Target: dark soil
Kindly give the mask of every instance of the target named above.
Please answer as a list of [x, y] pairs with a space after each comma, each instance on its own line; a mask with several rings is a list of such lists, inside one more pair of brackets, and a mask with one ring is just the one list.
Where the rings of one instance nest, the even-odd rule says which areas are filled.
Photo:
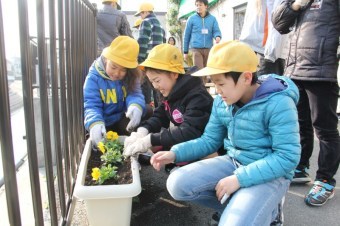
[[[128, 184], [132, 183], [132, 179], [131, 162], [129, 157], [128, 159], [124, 160], [122, 164], [116, 165], [118, 168], [118, 179], [116, 179], [112, 178], [107, 180], [102, 184], [100, 185], [111, 185], [124, 184]], [[91, 155], [88, 161], [87, 167], [87, 171], [84, 184], [87, 186], [97, 186], [96, 181], [92, 180], [92, 175], [91, 177], [92, 169], [96, 167], [100, 168], [102, 163], [100, 158], [101, 154], [101, 152], [92, 150]]]
[[140, 172], [140, 176], [142, 188], [142, 192], [138, 196], [133, 199], [131, 222], [131, 226], [185, 226], [205, 226], [209, 225], [211, 217], [214, 212], [214, 210], [193, 204], [189, 202], [176, 201], [171, 197], [166, 188], [166, 182], [168, 175], [163, 168], [160, 172], [155, 171], [152, 166], [145, 166], [143, 164]]

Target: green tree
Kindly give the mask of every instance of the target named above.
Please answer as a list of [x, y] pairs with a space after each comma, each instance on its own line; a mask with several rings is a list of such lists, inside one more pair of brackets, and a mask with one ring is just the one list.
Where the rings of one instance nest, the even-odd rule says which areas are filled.
[[167, 14], [167, 22], [169, 30], [168, 30], [171, 35], [172, 36], [174, 36], [178, 41], [179, 39], [180, 45], [178, 46], [182, 46], [182, 25], [180, 21], [178, 20], [179, 8], [181, 0], [170, 0], [169, 3], [169, 10]]

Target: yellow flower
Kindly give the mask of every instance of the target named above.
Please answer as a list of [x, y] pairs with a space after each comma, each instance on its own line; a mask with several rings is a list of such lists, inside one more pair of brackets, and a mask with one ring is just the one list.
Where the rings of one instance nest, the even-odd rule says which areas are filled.
[[119, 137], [117, 133], [112, 131], [108, 131], [106, 135], [107, 140], [113, 141], [117, 139], [119, 138], [117, 137]]
[[97, 146], [100, 151], [104, 154], [106, 150], [105, 147], [105, 146], [103, 142], [99, 142]]
[[92, 168], [92, 172], [91, 177], [92, 175], [93, 180], [97, 181], [100, 177], [101, 176], [100, 171], [100, 169], [96, 167], [97, 168]]

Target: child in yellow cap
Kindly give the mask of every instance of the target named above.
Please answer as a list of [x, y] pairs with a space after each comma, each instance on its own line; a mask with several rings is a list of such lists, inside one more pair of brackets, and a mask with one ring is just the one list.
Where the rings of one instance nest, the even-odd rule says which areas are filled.
[[[105, 136], [106, 131], [111, 130], [116, 132], [121, 135], [128, 134], [139, 125], [145, 108], [145, 104], [144, 97], [141, 91], [140, 82], [141, 71], [136, 67], [138, 66], [137, 59], [139, 48], [138, 42], [127, 36], [120, 36], [113, 40], [110, 46], [104, 49], [100, 57], [96, 59], [90, 68], [83, 87], [84, 97], [84, 111], [85, 117], [84, 122], [86, 130], [90, 132], [90, 136], [93, 146], [96, 146]], [[124, 115], [126, 111], [126, 119]]]
[[275, 220], [279, 223], [281, 214], [277, 211], [282, 209], [281, 202], [287, 191], [294, 174], [294, 170], [298, 163], [300, 156], [300, 143], [298, 119], [296, 107], [299, 97], [298, 89], [289, 78], [270, 74], [257, 78], [256, 73], [258, 59], [255, 53], [248, 45], [238, 41], [230, 41], [215, 45], [211, 50], [206, 67], [192, 75], [197, 76], [210, 76], [212, 81], [215, 85], [218, 95], [214, 101], [211, 115], [203, 135], [199, 138], [173, 146], [170, 151], [165, 152], [161, 151], [152, 156], [151, 162], [156, 171], [165, 164], [172, 162], [178, 162], [195, 160], [214, 152], [223, 143], [226, 155], [199, 161], [179, 168], [170, 175], [167, 181], [167, 188], [172, 197], [177, 200], [190, 201], [215, 209], [220, 217], [219, 225], [268, 225]]
[[[162, 146], [163, 150], [168, 150], [172, 145], [197, 138], [202, 134], [209, 117], [211, 110], [213, 99], [202, 84], [199, 78], [186, 74], [183, 65], [183, 60], [182, 55], [179, 49], [169, 44], [160, 44], [152, 49], [147, 58], [144, 62], [140, 64], [140, 67], [146, 74], [153, 87], [161, 93], [163, 97], [161, 105], [156, 108], [152, 117], [142, 123], [140, 127], [125, 141], [125, 149], [124, 154], [127, 156], [145, 152], [150, 148], [156, 146]], [[174, 126], [170, 127], [171, 122]]]
[[143, 20], [142, 18], [138, 18], [134, 23], [133, 29], [134, 28], [139, 29], [140, 25], [142, 24]]

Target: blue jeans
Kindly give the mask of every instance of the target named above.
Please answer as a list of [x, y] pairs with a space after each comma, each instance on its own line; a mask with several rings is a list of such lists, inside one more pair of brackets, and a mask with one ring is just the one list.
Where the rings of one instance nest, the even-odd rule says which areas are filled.
[[236, 225], [244, 226], [247, 225], [269, 225], [275, 218], [277, 214], [278, 205], [286, 193], [291, 181], [282, 177], [269, 182], [245, 188], [241, 188], [233, 194], [227, 204], [221, 205], [216, 196], [215, 187], [219, 180], [225, 177], [230, 176], [237, 167], [231, 159], [226, 155], [217, 157], [196, 162], [180, 168], [171, 173], [167, 181], [167, 188], [172, 197], [177, 200], [189, 201], [215, 209], [222, 214], [219, 224], [220, 226], [225, 225], [231, 226]]

